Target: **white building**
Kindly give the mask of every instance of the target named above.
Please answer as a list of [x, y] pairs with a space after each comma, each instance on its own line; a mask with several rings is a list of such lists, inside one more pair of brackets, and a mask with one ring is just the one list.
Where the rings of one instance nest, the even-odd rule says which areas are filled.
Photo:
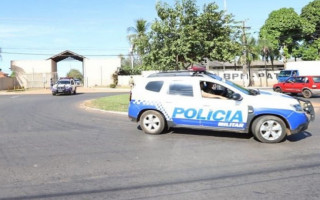
[[121, 59], [117, 57], [118, 58], [96, 59], [91, 59], [77, 54], [71, 51], [67, 50], [59, 54], [53, 56], [45, 60], [15, 60], [11, 61], [11, 70], [15, 72], [17, 79], [21, 85], [25, 88], [46, 87], [50, 87], [50, 79], [56, 80], [58, 79], [57, 70], [57, 63], [65, 59], [70, 58], [77, 60], [82, 62], [82, 70], [84, 81], [84, 87], [102, 86], [106, 86], [113, 83], [112, 74], [120, 68], [121, 64]]

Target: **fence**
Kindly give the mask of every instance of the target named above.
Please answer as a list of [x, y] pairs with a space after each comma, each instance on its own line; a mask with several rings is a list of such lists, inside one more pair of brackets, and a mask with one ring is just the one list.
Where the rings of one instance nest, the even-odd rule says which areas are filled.
[[6, 77], [1, 77], [0, 80], [0, 90], [11, 90], [15, 88], [21, 88], [21, 86], [17, 80], [16, 78]]

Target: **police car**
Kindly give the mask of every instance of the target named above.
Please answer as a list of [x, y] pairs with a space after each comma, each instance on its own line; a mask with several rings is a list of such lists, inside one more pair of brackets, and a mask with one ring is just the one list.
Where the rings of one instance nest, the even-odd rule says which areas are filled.
[[[217, 131], [230, 131], [234, 132], [247, 133], [251, 132], [257, 140], [266, 143], [277, 143], [283, 141], [287, 135], [301, 132], [307, 129], [309, 122], [313, 120], [315, 116], [314, 110], [312, 104], [308, 101], [301, 98], [294, 98], [287, 95], [273, 92], [247, 89], [213, 74], [200, 67], [194, 67], [189, 71], [183, 71], [161, 72], [149, 75], [132, 89], [130, 97], [130, 102], [128, 110], [128, 115], [131, 120], [138, 122], [142, 130], [148, 134], [159, 134], [172, 127], [202, 128]], [[212, 96], [205, 94], [203, 86], [207, 87], [211, 86], [205, 90], [212, 93]]]
[[52, 95], [61, 94], [76, 94], [76, 84], [73, 78], [69, 77], [64, 77], [62, 78], [61, 78], [53, 85], [51, 91], [52, 89]]

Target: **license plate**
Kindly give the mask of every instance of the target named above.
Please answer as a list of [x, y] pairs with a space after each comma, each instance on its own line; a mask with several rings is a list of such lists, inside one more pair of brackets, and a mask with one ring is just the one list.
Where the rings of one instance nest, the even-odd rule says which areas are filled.
[[63, 90], [58, 90], [58, 92], [63, 92]]

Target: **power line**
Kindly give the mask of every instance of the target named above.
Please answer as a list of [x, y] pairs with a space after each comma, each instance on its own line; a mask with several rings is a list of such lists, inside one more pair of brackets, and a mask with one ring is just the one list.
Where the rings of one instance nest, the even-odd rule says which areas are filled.
[[[2, 51], [1, 54], [5, 54], [18, 55], [28, 55], [32, 56], [30, 55], [41, 56], [52, 56], [55, 54], [41, 53], [34, 53], [18, 52], [12, 52]], [[99, 54], [91, 55], [82, 55], [85, 56], [90, 57], [88, 56], [97, 57], [101, 57], [106, 56], [104, 57], [120, 56], [118, 55], [127, 56], [131, 56], [128, 54], [122, 54], [120, 53], [116, 55], [112, 54], [103, 54], [97, 55]], [[70, 57], [70, 55], [58, 55], [61, 56]]]

